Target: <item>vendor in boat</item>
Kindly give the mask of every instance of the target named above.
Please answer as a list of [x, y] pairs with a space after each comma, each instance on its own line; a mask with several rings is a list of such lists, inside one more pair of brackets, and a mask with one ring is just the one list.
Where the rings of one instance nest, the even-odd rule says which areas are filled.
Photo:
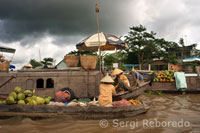
[[101, 106], [107, 107], [112, 106], [112, 96], [115, 95], [116, 95], [115, 87], [112, 85], [114, 82], [114, 80], [107, 74], [101, 81], [101, 83], [99, 87], [100, 94], [98, 99], [100, 107]]
[[134, 73], [137, 80], [143, 81], [144, 80], [142, 74], [140, 74], [134, 67], [132, 69], [132, 73]]
[[112, 76], [116, 76], [115, 80], [116, 84], [115, 88], [119, 93], [123, 93], [125, 91], [133, 90], [132, 89], [130, 86], [130, 84], [128, 79], [123, 73], [123, 71], [117, 68], [115, 68], [112, 73]]

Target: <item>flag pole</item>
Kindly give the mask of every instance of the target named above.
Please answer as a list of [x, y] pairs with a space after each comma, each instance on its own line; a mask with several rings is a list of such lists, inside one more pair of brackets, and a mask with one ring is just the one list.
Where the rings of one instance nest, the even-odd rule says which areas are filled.
[[98, 18], [99, 9], [98, 5], [96, 2], [96, 7], [95, 8], [96, 12], [96, 16], [97, 30], [98, 36], [99, 50], [99, 70], [101, 76], [101, 55], [100, 42], [100, 37], [99, 32], [100, 34], [99, 27], [99, 16]]

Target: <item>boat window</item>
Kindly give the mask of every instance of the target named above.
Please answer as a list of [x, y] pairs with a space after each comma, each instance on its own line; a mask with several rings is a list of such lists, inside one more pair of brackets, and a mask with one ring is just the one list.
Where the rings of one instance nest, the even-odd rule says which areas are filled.
[[36, 88], [44, 88], [44, 80], [42, 79], [38, 79], [37, 82], [36, 86], [38, 87]]
[[54, 88], [54, 81], [50, 78], [49, 77], [46, 81], [46, 88]]

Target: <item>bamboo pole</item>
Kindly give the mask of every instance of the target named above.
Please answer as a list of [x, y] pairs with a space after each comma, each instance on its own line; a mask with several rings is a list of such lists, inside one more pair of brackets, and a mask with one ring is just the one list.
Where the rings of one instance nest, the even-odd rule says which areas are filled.
[[96, 4], [96, 8], [95, 6], [96, 12], [96, 16], [97, 30], [98, 36], [99, 50], [98, 48], [99, 52], [99, 70], [101, 76], [101, 52], [100, 41], [100, 37], [99, 33], [100, 35], [99, 26], [99, 15], [98, 17], [99, 10], [97, 2]]

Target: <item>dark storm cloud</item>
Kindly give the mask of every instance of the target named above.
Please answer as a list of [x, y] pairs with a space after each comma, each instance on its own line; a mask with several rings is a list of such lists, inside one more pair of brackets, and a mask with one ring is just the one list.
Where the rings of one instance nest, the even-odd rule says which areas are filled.
[[[80, 36], [83, 35], [87, 36], [87, 35], [95, 33], [97, 30], [96, 26], [95, 3], [98, 1], [92, 0], [32, 0], [0, 0], [0, 26], [1, 30], [0, 35], [0, 40], [4, 42], [10, 42], [23, 40], [25, 37], [30, 36], [28, 40], [27, 37], [22, 44], [26, 44], [29, 40], [29, 39], [33, 41], [36, 38], [42, 37], [46, 33], [57, 36], [69, 36], [76, 35]], [[108, 1], [104, 0], [105, 1], [99, 1], [100, 11], [100, 19], [101, 25], [100, 23], [101, 30], [104, 30], [106, 32], [112, 31], [116, 32], [120, 30], [116, 29], [121, 25], [120, 24], [119, 16], [124, 16], [120, 13], [124, 8], [125, 4], [124, 4], [118, 0], [112, 0]]]
[[[21, 45], [34, 44], [38, 42], [46, 36], [50, 36], [54, 38], [53, 43], [57, 45], [70, 44], [74, 44], [81, 40], [81, 39], [97, 32], [95, 8], [96, 1], [98, 2], [100, 9], [99, 17], [100, 27], [100, 31], [107, 33], [115, 34], [119, 36], [126, 34], [131, 26], [141, 24], [146, 26], [148, 30], [152, 30], [157, 33], [161, 37], [168, 37], [172, 40], [179, 38], [180, 34], [185, 34], [186, 31], [194, 32], [193, 29], [198, 28], [200, 23], [199, 10], [200, 2], [196, 0], [176, 0], [172, 2], [167, 0], [142, 0], [138, 1], [134, 0], [0, 0], [0, 40], [7, 43], [19, 41]], [[199, 37], [192, 40], [199, 40]]]

